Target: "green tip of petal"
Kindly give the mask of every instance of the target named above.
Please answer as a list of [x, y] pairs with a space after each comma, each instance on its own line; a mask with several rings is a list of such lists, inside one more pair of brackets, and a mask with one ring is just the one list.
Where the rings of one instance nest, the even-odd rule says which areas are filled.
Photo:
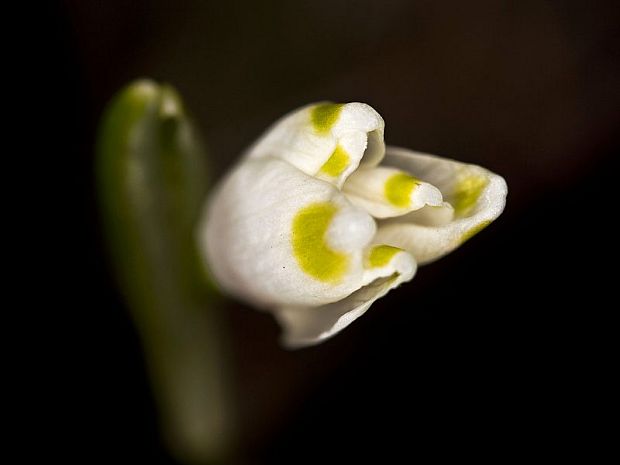
[[320, 169], [320, 172], [328, 175], [332, 177], [336, 177], [340, 175], [347, 167], [350, 161], [350, 158], [347, 152], [339, 145], [338, 145], [330, 157]]
[[344, 104], [324, 103], [326, 104], [320, 104], [312, 108], [311, 113], [311, 119], [313, 127], [318, 133], [323, 134], [329, 132], [338, 119]]
[[467, 231], [461, 236], [460, 241], [462, 243], [466, 242], [481, 231], [488, 226], [491, 222], [490, 220], [486, 220], [473, 227]]
[[411, 195], [416, 186], [419, 185], [419, 181], [415, 178], [405, 173], [398, 173], [389, 177], [385, 183], [384, 192], [386, 199], [393, 205], [401, 208], [405, 208], [409, 206], [411, 202]]
[[453, 194], [452, 204], [454, 208], [455, 215], [460, 216], [466, 216], [471, 213], [484, 189], [488, 185], [488, 180], [485, 176], [479, 175], [470, 175], [459, 179], [455, 186]]
[[330, 224], [337, 211], [337, 206], [327, 202], [310, 204], [301, 209], [293, 219], [292, 232], [292, 243], [294, 255], [301, 269], [307, 274], [320, 281], [331, 283], [338, 283], [346, 272], [348, 265], [347, 255], [333, 250], [327, 245], [326, 236]]
[[368, 263], [371, 268], [378, 268], [386, 266], [396, 254], [402, 250], [396, 247], [385, 245], [379, 245], [372, 248], [368, 257]]

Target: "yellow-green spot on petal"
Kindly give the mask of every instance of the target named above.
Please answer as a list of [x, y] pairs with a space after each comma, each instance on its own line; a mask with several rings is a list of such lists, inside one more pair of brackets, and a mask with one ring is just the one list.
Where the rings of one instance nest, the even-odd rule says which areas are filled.
[[334, 251], [328, 245], [326, 241], [327, 231], [332, 220], [338, 210], [336, 206], [328, 202], [321, 202], [308, 205], [300, 210], [294, 217], [292, 225], [292, 246], [294, 255], [301, 269], [306, 273], [317, 280], [329, 283], [336, 283], [340, 281], [348, 269], [348, 258], [346, 254]]
[[337, 121], [339, 117], [344, 104], [324, 103], [326, 104], [320, 104], [312, 108], [311, 113], [311, 118], [312, 124], [316, 131], [321, 134], [325, 134], [330, 131], [330, 130]]
[[347, 152], [339, 145], [338, 145], [327, 161], [324, 163], [320, 169], [320, 172], [326, 174], [330, 176], [335, 177], [339, 176], [347, 167], [349, 163], [350, 158]]
[[408, 207], [411, 203], [411, 195], [414, 189], [419, 185], [420, 181], [407, 173], [401, 172], [390, 176], [386, 181], [384, 187], [384, 194], [387, 200], [393, 205], [397, 207], [404, 208]]
[[476, 174], [464, 176], [457, 180], [453, 193], [452, 200], [452, 204], [456, 215], [461, 217], [466, 216], [471, 213], [484, 189], [488, 185], [488, 180], [485, 176]]
[[460, 242], [463, 243], [470, 239], [481, 231], [488, 226], [491, 222], [490, 220], [486, 220], [473, 227], [464, 233], [461, 237]]
[[394, 246], [383, 245], [373, 246], [368, 256], [368, 263], [370, 268], [374, 268], [383, 267], [389, 263], [395, 254], [396, 254], [402, 250]]

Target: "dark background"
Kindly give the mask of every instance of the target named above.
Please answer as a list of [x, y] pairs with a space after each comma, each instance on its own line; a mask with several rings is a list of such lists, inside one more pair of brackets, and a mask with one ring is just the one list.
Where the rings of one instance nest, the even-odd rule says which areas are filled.
[[419, 270], [416, 279], [377, 302], [369, 312], [336, 338], [315, 348], [287, 353], [278, 347], [276, 322], [233, 301], [229, 305], [239, 403], [244, 425], [239, 457], [250, 463], [300, 463], [342, 459], [349, 463], [375, 454], [390, 464], [389, 456], [415, 457], [428, 451], [438, 458], [453, 452], [463, 457], [490, 458], [498, 447], [510, 456], [530, 457], [534, 450], [578, 449], [581, 443], [564, 436], [580, 426], [574, 367], [585, 365], [586, 322], [606, 304], [602, 290], [612, 288], [616, 278], [598, 271], [609, 260], [617, 232], [606, 225], [618, 209], [616, 158], [620, 148], [620, 68], [617, 1], [381, 1], [235, 2], [139, 0], [135, 1], [71, 1], [49, 4], [33, 63], [50, 91], [40, 118], [47, 118], [45, 143], [59, 173], [49, 194], [58, 208], [52, 228], [61, 230], [60, 259], [50, 272], [61, 282], [62, 327], [58, 337], [71, 347], [60, 364], [67, 369], [53, 376], [63, 395], [48, 399], [59, 407], [48, 429], [66, 422], [59, 445], [63, 457], [85, 463], [174, 463], [158, 437], [156, 413], [136, 332], [109, 271], [103, 247], [93, 181], [94, 132], [105, 102], [125, 83], [141, 76], [169, 82], [179, 89], [207, 141], [216, 177], [278, 116], [305, 103], [321, 100], [368, 102], [386, 119], [386, 142], [482, 165], [506, 177], [510, 191], [506, 210], [497, 222], [450, 256]]

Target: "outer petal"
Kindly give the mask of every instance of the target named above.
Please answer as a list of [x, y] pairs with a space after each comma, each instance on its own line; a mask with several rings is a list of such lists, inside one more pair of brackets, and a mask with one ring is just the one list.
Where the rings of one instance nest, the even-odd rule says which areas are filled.
[[432, 222], [427, 219], [421, 224], [410, 222], [415, 221], [415, 217], [410, 215], [381, 224], [374, 242], [389, 244], [405, 249], [412, 253], [420, 264], [431, 262], [452, 251], [496, 219], [504, 210], [507, 191], [507, 187], [503, 178], [481, 167], [431, 155], [418, 153], [403, 149], [388, 147], [384, 164], [405, 170], [422, 180], [432, 184], [440, 189], [444, 199], [454, 207], [454, 219], [446, 224], [439, 221]]
[[220, 284], [228, 291], [258, 306], [271, 307], [278, 305], [321, 305], [339, 300], [360, 288], [364, 282], [363, 251], [370, 242], [376, 230], [374, 220], [365, 212], [355, 207], [331, 184], [308, 176], [286, 162], [273, 158], [245, 159], [225, 178], [209, 203], [198, 229], [198, 238], [204, 259]]
[[290, 348], [297, 348], [317, 344], [335, 335], [365, 313], [374, 302], [402, 283], [412, 279], [417, 268], [415, 261], [411, 255], [404, 251], [398, 249], [390, 258], [388, 262], [382, 265], [368, 268], [366, 277], [368, 284], [344, 299], [334, 303], [317, 307], [291, 306], [285, 306], [276, 311], [275, 315], [284, 330], [282, 341], [284, 345]]
[[277, 121], [248, 151], [246, 155], [251, 158], [276, 157], [286, 161], [310, 176], [315, 176], [341, 187], [345, 180], [359, 165], [362, 160], [364, 165], [376, 166], [384, 156], [385, 148], [383, 139], [384, 122], [380, 115], [368, 105], [361, 103], [335, 104], [331, 103], [320, 103], [306, 106], [292, 112]]

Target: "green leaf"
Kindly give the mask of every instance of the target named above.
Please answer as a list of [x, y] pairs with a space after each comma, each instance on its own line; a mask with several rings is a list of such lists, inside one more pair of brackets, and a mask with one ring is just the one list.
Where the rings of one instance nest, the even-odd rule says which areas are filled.
[[160, 406], [162, 425], [172, 447], [183, 460], [193, 463], [220, 460], [230, 448], [233, 434], [230, 394], [226, 371], [224, 327], [221, 320], [214, 288], [209, 286], [197, 254], [194, 228], [207, 192], [207, 158], [203, 147], [177, 93], [172, 87], [141, 79], [127, 86], [111, 101], [102, 119], [97, 145], [97, 173], [99, 194], [106, 233], [115, 270], [142, 339], [153, 382], [154, 391]]

